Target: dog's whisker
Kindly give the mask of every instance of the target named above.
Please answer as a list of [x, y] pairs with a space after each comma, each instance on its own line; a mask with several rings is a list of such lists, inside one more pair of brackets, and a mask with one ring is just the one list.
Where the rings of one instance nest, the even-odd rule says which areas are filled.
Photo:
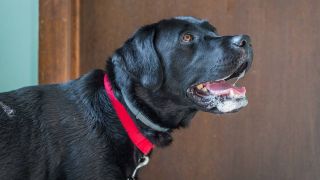
[[239, 79], [243, 78], [245, 74], [245, 69], [237, 78], [237, 79], [233, 84], [234, 87], [236, 84], [239, 80]]

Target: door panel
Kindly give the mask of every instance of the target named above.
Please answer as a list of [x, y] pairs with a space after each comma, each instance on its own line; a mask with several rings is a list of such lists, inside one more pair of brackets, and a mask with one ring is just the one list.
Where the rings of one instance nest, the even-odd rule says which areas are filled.
[[320, 29], [320, 1], [316, 0], [297, 1], [283, 0], [237, 0], [201, 0], [197, 1], [187, 0], [168, 0], [156, 1], [142, 0], [138, 1], [126, 0], [100, 0], [90, 1], [82, 0], [80, 4], [80, 73], [84, 73], [93, 68], [103, 68], [107, 57], [127, 39], [139, 26], [166, 18], [179, 15], [190, 15], [207, 19], [214, 24], [222, 35], [243, 33], [248, 34], [252, 37], [254, 50], [254, 63], [250, 73], [240, 83], [246, 85], [249, 99], [249, 105], [239, 113], [224, 115], [214, 115], [206, 113], [198, 113], [188, 129], [175, 131], [173, 145], [167, 148], [155, 150], [150, 165], [141, 171], [141, 179], [164, 180], [200, 180], [204, 179], [221, 180], [310, 180], [317, 180], [320, 176], [320, 146], [318, 142], [320, 138], [320, 99], [318, 93], [320, 89], [319, 77], [320, 71], [319, 57], [320, 37], [318, 33]]

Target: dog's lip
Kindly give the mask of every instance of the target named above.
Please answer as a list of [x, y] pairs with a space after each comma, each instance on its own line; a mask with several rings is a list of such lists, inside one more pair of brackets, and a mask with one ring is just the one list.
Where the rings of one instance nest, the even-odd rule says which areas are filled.
[[249, 65], [246, 61], [245, 63], [244, 63], [237, 68], [235, 72], [228, 76], [224, 79], [223, 80], [227, 81], [233, 78], [238, 77], [242, 75], [242, 73], [246, 71]]
[[[211, 81], [209, 81], [199, 82], [192, 85], [187, 89], [187, 93], [189, 91], [190, 93], [190, 89], [193, 89], [193, 92], [200, 96], [210, 95], [219, 95], [232, 94], [236, 94], [240, 96], [245, 96], [246, 91], [245, 87], [237, 87], [236, 84], [239, 79], [243, 77], [246, 71], [248, 64], [249, 63], [244, 63], [238, 67], [233, 73], [223, 78]], [[237, 79], [233, 82], [231, 82], [232, 79]]]
[[[217, 100], [222, 102], [222, 101], [230, 99], [246, 99], [246, 89], [247, 88], [239, 86], [241, 87], [236, 86], [237, 81], [244, 76], [245, 72], [245, 68], [242, 73], [238, 73], [239, 71], [235, 70], [237, 71], [224, 79], [229, 79], [227, 80], [218, 80], [208, 81], [192, 84], [187, 90], [187, 97], [193, 101], [195, 103], [202, 109], [206, 111], [212, 111], [215, 107], [216, 106], [212, 104], [216, 104]], [[229, 78], [235, 75], [234, 74], [239, 74], [237, 77]], [[237, 79], [234, 82], [233, 79]]]
[[217, 81], [211, 81], [199, 83], [195, 84], [188, 88], [188, 92], [195, 94], [195, 95], [203, 97], [208, 96], [233, 96], [244, 97], [246, 92], [246, 91], [245, 87], [238, 87], [234, 84], [236, 83], [231, 83], [224, 80], [221, 80]]
[[[231, 84], [228, 82], [222, 80], [218, 82], [215, 82], [217, 81], [201, 83], [197, 85], [191, 86], [191, 87], [187, 89], [187, 96], [195, 106], [203, 111], [212, 112], [216, 113], [217, 112], [221, 111], [221, 113], [223, 112], [227, 112], [230, 110], [226, 111], [222, 109], [230, 106], [226, 106], [227, 102], [241, 101], [245, 102], [246, 96], [246, 91], [245, 87], [238, 87], [233, 84]], [[203, 86], [201, 87], [198, 86]]]

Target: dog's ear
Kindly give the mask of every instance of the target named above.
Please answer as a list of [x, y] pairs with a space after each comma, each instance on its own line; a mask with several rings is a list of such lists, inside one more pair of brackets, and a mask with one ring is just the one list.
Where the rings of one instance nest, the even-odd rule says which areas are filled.
[[156, 51], [154, 42], [156, 30], [154, 25], [149, 25], [143, 27], [136, 32], [124, 45], [120, 50], [120, 54], [122, 58], [121, 58], [125, 66], [125, 70], [129, 73], [130, 77], [137, 81], [144, 87], [153, 90], [159, 89], [162, 83], [163, 79], [163, 72], [161, 63]]

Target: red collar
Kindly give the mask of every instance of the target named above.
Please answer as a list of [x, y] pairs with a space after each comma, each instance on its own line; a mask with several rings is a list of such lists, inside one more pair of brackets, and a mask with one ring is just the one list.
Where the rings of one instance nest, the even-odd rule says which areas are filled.
[[129, 137], [133, 143], [144, 155], [148, 155], [153, 148], [154, 145], [142, 134], [133, 120], [130, 116], [123, 104], [116, 98], [113, 92], [112, 87], [107, 75], [105, 73], [104, 80], [104, 85], [106, 92], [113, 107], [122, 125], [126, 131]]

